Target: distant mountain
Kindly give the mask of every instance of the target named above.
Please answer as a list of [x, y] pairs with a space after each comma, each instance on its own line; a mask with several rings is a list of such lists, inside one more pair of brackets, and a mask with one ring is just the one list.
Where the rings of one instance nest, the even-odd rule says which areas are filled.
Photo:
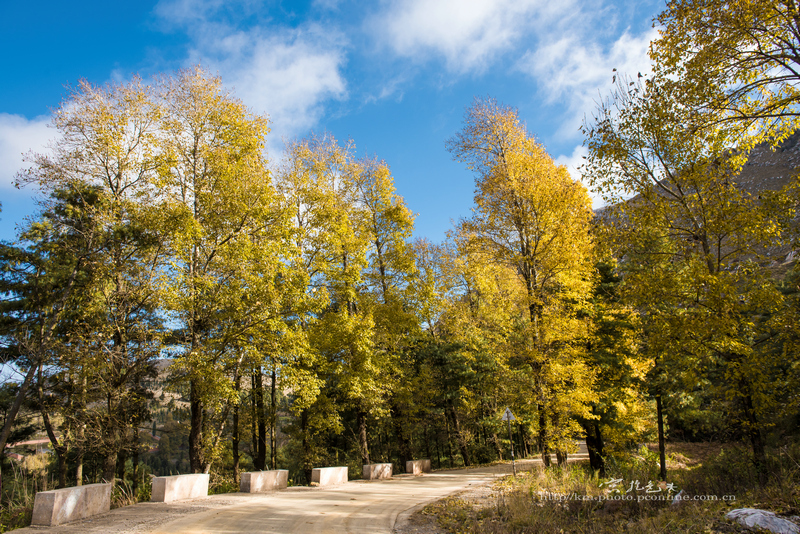
[[758, 144], [751, 152], [747, 161], [740, 174], [735, 181], [736, 185], [754, 194], [764, 190], [779, 190], [790, 182], [791, 178], [797, 174], [798, 167], [800, 167], [800, 131], [796, 132], [777, 147], [773, 148], [767, 143]]
[[[800, 131], [797, 131], [777, 146], [773, 147], [767, 142], [759, 144], [751, 150], [748, 160], [735, 180], [736, 186], [743, 189], [753, 195], [757, 195], [763, 191], [777, 191], [789, 184], [792, 179], [796, 177], [800, 168]], [[789, 244], [778, 245], [766, 246], [765, 254], [774, 260], [771, 269], [776, 276], [782, 277], [797, 260], [794, 252]], [[799, 219], [795, 215], [795, 227]]]
[[[751, 150], [747, 162], [743, 167], [740, 173], [733, 181], [736, 186], [756, 196], [763, 191], [776, 191], [787, 185], [800, 171], [800, 129], [776, 147], [772, 147], [768, 142], [761, 143]], [[766, 255], [773, 259], [772, 269], [776, 275], [781, 276], [798, 260], [788, 244], [767, 246], [765, 251]], [[604, 206], [594, 211], [599, 224], [606, 222], [615, 216]], [[636, 202], [636, 196], [626, 202]], [[800, 220], [797, 216], [796, 221]]]

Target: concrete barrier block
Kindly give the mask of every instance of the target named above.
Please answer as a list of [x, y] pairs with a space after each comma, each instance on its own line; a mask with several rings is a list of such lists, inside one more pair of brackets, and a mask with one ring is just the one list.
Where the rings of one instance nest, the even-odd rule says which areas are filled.
[[381, 463], [377, 464], [369, 464], [363, 465], [362, 474], [363, 479], [368, 480], [388, 479], [392, 477], [393, 467], [391, 463]]
[[31, 525], [54, 526], [82, 519], [110, 511], [112, 484], [91, 484], [42, 492], [38, 492], [35, 496]]
[[288, 482], [288, 470], [267, 470], [269, 471], [250, 472], [242, 473], [240, 480], [240, 492], [247, 493], [257, 493], [287, 488]]
[[186, 474], [172, 476], [156, 477], [152, 479], [151, 502], [168, 502], [187, 499], [206, 497], [208, 496], [209, 474]]
[[418, 474], [427, 473], [431, 473], [431, 463], [430, 459], [423, 459], [417, 460], [407, 461], [406, 466], [406, 473], [417, 475]]
[[348, 482], [348, 468], [345, 466], [334, 467], [314, 468], [312, 471], [312, 483], [315, 483], [319, 486], [325, 486], [341, 484]]

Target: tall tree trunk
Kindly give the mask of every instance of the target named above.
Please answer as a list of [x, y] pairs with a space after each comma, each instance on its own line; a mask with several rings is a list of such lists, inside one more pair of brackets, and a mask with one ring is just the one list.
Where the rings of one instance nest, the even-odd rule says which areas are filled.
[[437, 431], [434, 436], [435, 440], [436, 452], [437, 453], [436, 460], [437, 469], [441, 469], [441, 445], [440, 432]]
[[40, 411], [47, 435], [51, 443], [53, 449], [57, 456], [58, 468], [58, 483], [57, 488], [66, 488], [66, 473], [67, 469], [66, 462], [66, 455], [68, 451], [68, 447], [64, 439], [60, 443], [55, 435], [53, 427], [46, 408], [44, 405], [44, 398], [41, 371], [40, 367], [39, 375], [38, 388], [37, 387]]
[[[424, 435], [426, 451], [427, 458], [432, 460], [432, 457], [430, 443], [430, 433], [429, 424], [426, 422], [424, 426]], [[405, 468], [405, 464], [401, 467]]]
[[452, 419], [458, 445], [465, 466], [471, 465], [470, 457], [466, 441], [460, 429], [460, 424], [454, 404], [450, 400], [450, 412]]
[[[526, 285], [528, 300], [529, 318], [532, 330], [531, 339], [534, 351], [540, 351], [543, 307], [538, 301], [535, 293], [538, 283], [538, 271], [526, 260], [524, 264], [523, 275]], [[549, 467], [551, 463], [548, 429], [548, 420], [544, 400], [544, 391], [547, 386], [543, 382], [543, 374], [542, 369], [546, 363], [537, 362], [536, 367], [540, 376], [539, 394], [540, 400], [537, 406], [539, 414], [539, 431], [537, 443], [545, 467]], [[523, 250], [523, 256], [527, 251]]]
[[662, 400], [661, 395], [656, 395], [657, 419], [659, 447], [660, 477], [661, 481], [666, 481], [667, 472], [666, 468], [665, 451], [665, 443], [663, 419]]
[[79, 393], [79, 401], [80, 409], [76, 415], [76, 420], [75, 437], [76, 447], [75, 464], [76, 486], [81, 486], [83, 483], [83, 470], [85, 450], [85, 415], [86, 399], [87, 377], [83, 376]]
[[256, 464], [256, 460], [258, 453], [257, 419], [256, 392], [256, 384], [255, 373], [251, 373], [251, 392], [250, 396], [251, 404], [251, 454], [254, 465]]
[[585, 426], [586, 438], [586, 444], [591, 468], [598, 473], [600, 477], [605, 477], [604, 452], [604, 446], [599, 424], [595, 419], [587, 422]]
[[528, 433], [523, 426], [520, 431], [521, 432], [523, 449], [524, 449], [524, 458], [528, 458], [530, 455], [529, 444]]
[[76, 486], [83, 486], [83, 481], [84, 459], [85, 454], [84, 433], [84, 423], [79, 419], [76, 430], [76, 449], [75, 466]]
[[747, 431], [750, 439], [754, 457], [754, 463], [759, 477], [759, 481], [762, 486], [767, 483], [767, 468], [765, 451], [765, 447], [760, 425], [754, 408], [752, 396], [749, 393], [744, 396], [744, 403], [745, 415], [748, 425]]
[[367, 437], [366, 412], [360, 408], [356, 413], [358, 438], [362, 465], [366, 465], [370, 463], [368, 444]]
[[62, 454], [58, 459], [58, 484], [57, 489], [66, 488], [67, 484], [66, 480], [68, 467], [66, 459], [66, 454]]
[[302, 458], [303, 472], [307, 483], [311, 483], [311, 477], [312, 473], [310, 444], [308, 438], [308, 409], [304, 408], [301, 412], [302, 451], [303, 456]]
[[107, 450], [103, 457], [103, 469], [102, 478], [107, 483], [115, 484], [115, 477], [117, 462], [117, 450]]
[[483, 399], [481, 399], [479, 403], [479, 418], [480, 422], [478, 426], [479, 430], [478, 434], [479, 438], [479, 444], [484, 447], [486, 446], [487, 440], [486, 423], [485, 408]]
[[58, 466], [58, 483], [57, 488], [66, 488], [66, 481], [67, 465], [66, 456], [68, 452], [68, 446], [64, 444], [64, 440], [60, 443], [55, 435], [49, 416], [43, 406], [41, 412], [46, 432], [51, 442], [52, 448], [56, 454]]
[[[204, 408], [202, 412], [202, 434], [204, 441], [209, 439], [211, 435], [211, 428], [210, 430], [211, 419], [210, 415], [206, 409]], [[203, 453], [201, 456], [201, 462], [200, 473], [207, 474], [210, 472], [211, 462], [207, 456]], [[219, 436], [217, 435], [214, 440], [214, 445], [211, 449], [212, 451], [215, 447]]]
[[189, 455], [190, 469], [192, 473], [203, 473], [204, 467], [202, 445], [203, 436], [202, 435], [204, 424], [204, 407], [203, 402], [200, 396], [199, 388], [195, 378], [190, 381], [190, 421], [189, 444]]
[[255, 392], [256, 398], [257, 419], [258, 433], [258, 446], [257, 457], [254, 463], [255, 470], [264, 470], [266, 463], [266, 454], [267, 428], [266, 416], [264, 402], [263, 374], [260, 365], [255, 374], [256, 388]]
[[140, 431], [138, 425], [134, 430], [135, 434], [134, 436], [132, 460], [133, 468], [133, 485], [132, 487], [134, 496], [138, 496], [139, 478], [140, 473], [139, 464], [140, 442]]
[[449, 418], [446, 411], [444, 415], [446, 428], [447, 441], [449, 460], [449, 466], [450, 468], [454, 467], [454, 458], [452, 444], [452, 438], [449, 421]]
[[399, 458], [401, 469], [405, 468], [406, 462], [413, 459], [413, 454], [410, 441], [406, 433], [406, 427], [403, 423], [401, 410], [397, 405], [393, 403], [390, 412], [394, 429], [395, 436], [397, 441], [399, 452]]
[[[563, 448], [563, 444], [560, 438], [556, 445], [556, 454], [557, 464], [560, 468], [567, 464], [568, 456], [567, 452]], [[552, 427], [556, 435], [560, 435], [559, 429], [561, 422], [560, 414], [556, 411], [553, 415], [552, 420]]]
[[234, 378], [234, 386], [237, 397], [237, 401], [233, 408], [232, 444], [233, 468], [233, 472], [234, 484], [238, 486], [240, 482], [240, 455], [239, 448], [240, 436], [239, 403], [241, 392], [241, 377], [238, 375], [238, 369], [236, 375]]
[[273, 362], [272, 372], [271, 376], [270, 405], [270, 469], [277, 470], [277, 388], [276, 384], [277, 380], [277, 374], [275, 366], [275, 362]]
[[127, 458], [127, 452], [124, 448], [119, 451], [117, 459], [117, 477], [120, 481], [124, 483], [125, 479], [126, 466]]
[[547, 423], [548, 419], [543, 402], [538, 404], [539, 420], [538, 446], [542, 457], [543, 463], [545, 467], [549, 467], [551, 464], [550, 452], [548, 442], [548, 425]]

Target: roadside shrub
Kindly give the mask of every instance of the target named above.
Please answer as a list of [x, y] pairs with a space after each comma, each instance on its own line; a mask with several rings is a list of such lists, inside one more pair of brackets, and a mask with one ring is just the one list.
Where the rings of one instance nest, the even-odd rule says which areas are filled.
[[117, 479], [112, 489], [111, 496], [111, 509], [132, 505], [138, 502], [137, 497], [134, 493], [131, 484], [127, 481]]
[[21, 467], [12, 463], [10, 470], [4, 466], [3, 472], [4, 492], [1, 496], [0, 505], [0, 533], [15, 529], [24, 527], [29, 525], [31, 520], [36, 489], [34, 480], [27, 479]]
[[239, 486], [234, 482], [232, 477], [226, 474], [221, 474], [213, 471], [210, 473], [208, 494], [212, 495], [228, 493], [234, 493], [239, 491]]

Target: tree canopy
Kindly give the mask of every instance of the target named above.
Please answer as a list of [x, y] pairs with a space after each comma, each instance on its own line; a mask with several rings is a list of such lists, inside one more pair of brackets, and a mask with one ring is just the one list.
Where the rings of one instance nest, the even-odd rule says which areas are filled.
[[[592, 468], [603, 472], [608, 458], [625, 454], [632, 444], [661, 437], [662, 477], [666, 477], [662, 440], [670, 435], [698, 438], [747, 437], [755, 464], [763, 473], [770, 440], [797, 433], [798, 336], [797, 245], [797, 177], [784, 177], [781, 189], [743, 184], [753, 147], [784, 147], [797, 127], [798, 16], [792, 1], [672, 0], [658, 19], [659, 36], [651, 46], [654, 73], [631, 80], [619, 73], [615, 88], [583, 126], [588, 154], [581, 175], [605, 206], [594, 211], [589, 190], [551, 157], [513, 108], [490, 98], [475, 99], [446, 149], [475, 176], [474, 209], [439, 243], [413, 237], [415, 215], [401, 196], [388, 163], [326, 133], [288, 141], [278, 161], [265, 156], [268, 118], [253, 113], [215, 78], [198, 67], [153, 79], [97, 87], [81, 81], [53, 115], [57, 138], [47, 154], [31, 155], [17, 182], [35, 185], [44, 195], [42, 214], [19, 232], [19, 243], [0, 245], [2, 362], [21, 372], [19, 384], [2, 389], [3, 427], [0, 448], [39, 420], [57, 456], [60, 483], [111, 480], [142, 479], [144, 469], [163, 474], [182, 471], [231, 473], [236, 483], [241, 469], [289, 468], [294, 483], [309, 483], [313, 466], [347, 464], [357, 474], [365, 463], [430, 457], [438, 468], [507, 459], [510, 448], [563, 464], [579, 439], [586, 440]], [[507, 407], [518, 416], [507, 439], [501, 416]]]

